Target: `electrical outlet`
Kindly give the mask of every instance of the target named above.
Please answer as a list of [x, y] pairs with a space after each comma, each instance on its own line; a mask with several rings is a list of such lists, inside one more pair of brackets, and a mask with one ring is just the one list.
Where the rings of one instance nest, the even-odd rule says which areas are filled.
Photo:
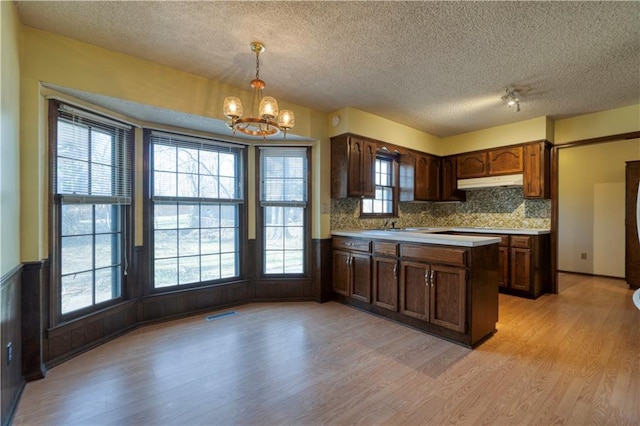
[[7, 353], [7, 366], [10, 366], [11, 362], [12, 362], [13, 354], [12, 342], [8, 342], [6, 347]]
[[586, 260], [587, 258], [587, 253], [581, 253], [581, 257], [580, 255], [581, 260]]

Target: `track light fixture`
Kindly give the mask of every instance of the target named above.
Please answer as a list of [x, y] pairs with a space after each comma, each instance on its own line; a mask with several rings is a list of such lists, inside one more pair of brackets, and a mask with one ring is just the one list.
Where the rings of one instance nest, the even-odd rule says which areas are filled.
[[515, 112], [520, 112], [520, 95], [516, 90], [512, 90], [505, 86], [505, 90], [506, 94], [501, 97], [502, 100], [506, 102], [508, 107], [510, 108], [515, 105]]

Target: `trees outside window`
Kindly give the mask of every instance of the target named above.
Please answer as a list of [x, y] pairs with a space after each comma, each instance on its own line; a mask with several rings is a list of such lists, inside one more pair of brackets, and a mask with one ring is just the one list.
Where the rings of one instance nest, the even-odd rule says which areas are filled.
[[175, 134], [147, 131], [149, 140], [150, 184], [150, 214], [152, 221], [149, 239], [153, 285], [154, 289], [186, 285], [195, 285], [233, 279], [240, 277], [241, 229], [241, 211], [243, 204], [242, 149], [236, 145]]

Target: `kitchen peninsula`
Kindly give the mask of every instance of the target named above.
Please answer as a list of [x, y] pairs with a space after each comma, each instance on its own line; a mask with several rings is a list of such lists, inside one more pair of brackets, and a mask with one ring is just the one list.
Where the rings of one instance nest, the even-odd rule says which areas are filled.
[[468, 347], [475, 347], [495, 332], [495, 326], [498, 319], [498, 246], [501, 241], [500, 237], [476, 235], [455, 235], [439, 233], [439, 228], [415, 228], [400, 230], [360, 230], [332, 232], [333, 262], [333, 274], [332, 287], [338, 301], [410, 326]]

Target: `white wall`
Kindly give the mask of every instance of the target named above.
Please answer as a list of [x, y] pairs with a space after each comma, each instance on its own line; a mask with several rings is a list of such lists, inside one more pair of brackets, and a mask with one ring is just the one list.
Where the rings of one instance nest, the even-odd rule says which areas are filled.
[[[640, 159], [640, 139], [635, 139], [582, 146], [563, 148], [559, 150], [558, 256], [558, 270], [618, 277], [624, 278], [624, 255], [625, 161]], [[581, 253], [586, 253], [587, 259], [581, 259]]]

